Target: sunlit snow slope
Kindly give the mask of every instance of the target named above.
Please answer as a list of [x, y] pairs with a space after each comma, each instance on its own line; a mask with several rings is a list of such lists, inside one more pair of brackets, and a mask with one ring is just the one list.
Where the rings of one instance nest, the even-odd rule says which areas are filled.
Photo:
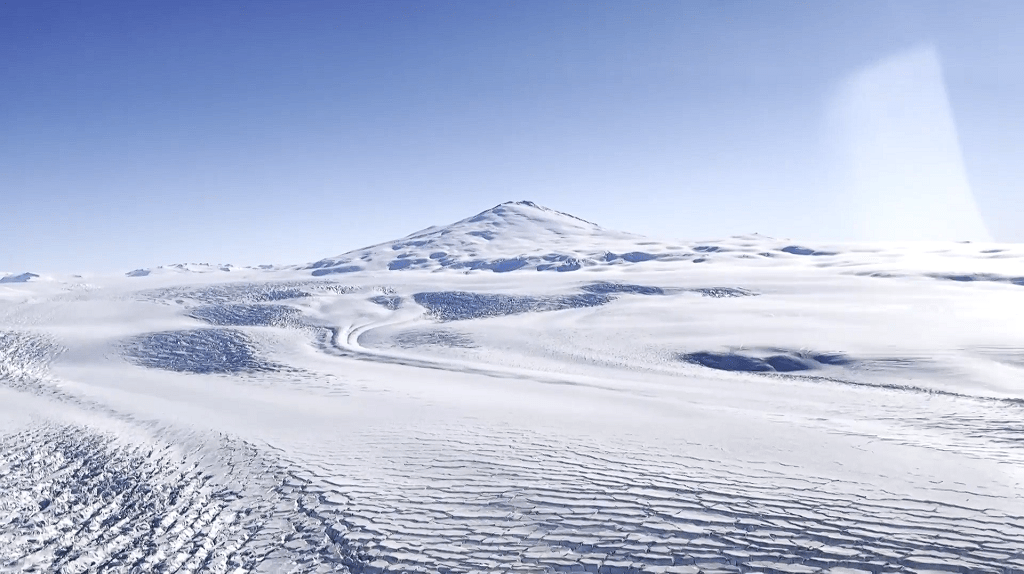
[[[661, 257], [674, 257], [673, 248], [635, 235], [608, 230], [590, 222], [525, 201], [504, 203], [477, 215], [444, 227], [428, 228], [397, 241], [366, 248], [320, 261], [309, 266], [318, 275], [372, 270], [435, 269], [490, 270], [498, 273], [524, 269], [538, 270], [570, 271], [599, 263], [648, 260]], [[647, 247], [654, 247], [654, 253], [643, 252]]]
[[618, 232], [527, 202], [501, 205], [460, 222], [310, 264], [289, 267], [171, 266], [114, 277], [35, 277], [0, 284], [0, 570], [78, 572], [719, 572], [828, 573], [1024, 572], [1024, 247], [992, 244], [818, 245], [754, 236], [703, 242], [660, 242]]

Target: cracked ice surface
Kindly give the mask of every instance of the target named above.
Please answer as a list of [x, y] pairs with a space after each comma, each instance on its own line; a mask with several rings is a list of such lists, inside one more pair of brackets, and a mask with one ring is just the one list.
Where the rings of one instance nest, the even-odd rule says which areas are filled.
[[305, 485], [263, 459], [249, 444], [225, 442], [207, 456], [228, 469], [220, 476], [213, 476], [202, 459], [170, 445], [124, 445], [111, 435], [73, 426], [37, 427], [0, 438], [0, 508], [5, 512], [0, 524], [0, 564], [4, 569], [24, 571], [94, 572], [99, 571], [190, 572], [269, 571], [291, 568], [309, 572], [331, 572], [355, 563], [342, 539], [330, 540], [329, 527], [313, 510], [321, 505], [317, 494], [303, 489]]

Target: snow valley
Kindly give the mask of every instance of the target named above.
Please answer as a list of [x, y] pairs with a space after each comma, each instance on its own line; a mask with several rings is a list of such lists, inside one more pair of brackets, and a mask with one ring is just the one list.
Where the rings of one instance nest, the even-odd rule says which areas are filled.
[[306, 264], [255, 268], [181, 264], [108, 276], [62, 277], [16, 271], [0, 277], [0, 570], [80, 572], [722, 572], [1024, 572], [1024, 246], [966, 243], [817, 245], [753, 235], [706, 242], [665, 242], [616, 231], [528, 202], [512, 202], [443, 227]]

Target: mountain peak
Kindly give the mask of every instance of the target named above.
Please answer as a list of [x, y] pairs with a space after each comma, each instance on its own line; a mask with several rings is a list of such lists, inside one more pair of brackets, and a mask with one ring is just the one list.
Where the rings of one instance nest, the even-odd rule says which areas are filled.
[[529, 200], [522, 200], [518, 201], [508, 201], [498, 205], [518, 205], [536, 208], [541, 209], [546, 209]]
[[[503, 216], [507, 215], [531, 217], [565, 218], [594, 227], [600, 227], [596, 224], [570, 214], [554, 210], [540, 205], [534, 202], [527, 200], [521, 200], [519, 201], [510, 201], [502, 203], [470, 219], [479, 218], [489, 213]], [[538, 213], [545, 214], [539, 217]]]
[[544, 236], [553, 233], [561, 236], [571, 232], [581, 232], [592, 233], [602, 229], [600, 226], [580, 218], [542, 206], [530, 201], [512, 201], [503, 203], [470, 217], [444, 227], [432, 227], [410, 235], [409, 238], [425, 236], [442, 231], [444, 235], [461, 234], [485, 238], [489, 242], [501, 236], [505, 239], [514, 239], [529, 238], [533, 241], [541, 240]]
[[[436, 269], [489, 270], [499, 272], [526, 269], [568, 271], [587, 265], [654, 259], [659, 256], [637, 252], [636, 246], [642, 242], [646, 245], [657, 245], [640, 236], [606, 229], [590, 221], [542, 206], [532, 201], [522, 200], [502, 203], [470, 217], [445, 226], [430, 227], [398, 240], [365, 248], [320, 261], [307, 267], [316, 275], [353, 272], [367, 270]], [[623, 256], [614, 255], [616, 251], [625, 252]]]

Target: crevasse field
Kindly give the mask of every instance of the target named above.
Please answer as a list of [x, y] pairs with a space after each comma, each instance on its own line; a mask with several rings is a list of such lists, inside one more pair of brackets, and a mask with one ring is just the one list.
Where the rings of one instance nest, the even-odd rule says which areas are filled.
[[308, 265], [258, 268], [185, 265], [136, 270], [123, 276], [42, 277], [12, 274], [0, 279], [0, 570], [24, 572], [370, 572], [828, 573], [1024, 572], [1024, 247], [991, 244], [815, 245], [753, 235], [699, 243], [667, 243], [613, 231], [528, 202], [503, 204], [472, 218]]

